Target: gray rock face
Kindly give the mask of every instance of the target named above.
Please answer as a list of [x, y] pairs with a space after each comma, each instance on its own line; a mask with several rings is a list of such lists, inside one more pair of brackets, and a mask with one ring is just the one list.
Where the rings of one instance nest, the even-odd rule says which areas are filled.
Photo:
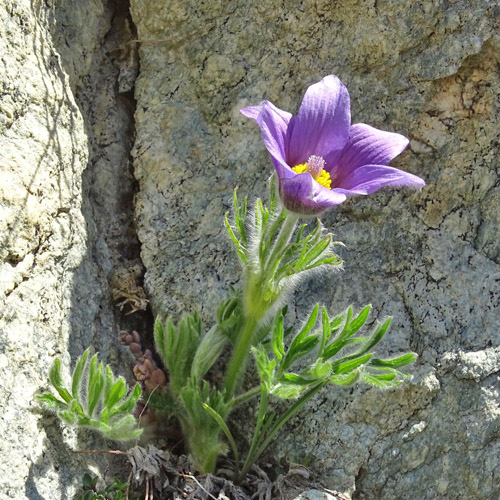
[[318, 490], [307, 490], [294, 499], [297, 500], [338, 500], [338, 497], [329, 494]]
[[[30, 494], [47, 494], [58, 479], [57, 463], [66, 452], [54, 453], [33, 397], [42, 387], [46, 387], [48, 369], [55, 355], [62, 355], [68, 361], [71, 321], [73, 274], [86, 255], [86, 227], [81, 211], [81, 176], [89, 158], [83, 121], [69, 88], [69, 82], [61, 67], [59, 56], [54, 50], [48, 29], [42, 26], [28, 2], [6, 1], [0, 7], [0, 51], [2, 55], [0, 116], [1, 124], [0, 153], [1, 177], [0, 190], [1, 314], [0, 361], [3, 375], [0, 382], [1, 433], [0, 490], [2, 498], [24, 498]], [[43, 458], [46, 453], [52, 457], [46, 463]], [[67, 464], [60, 463], [61, 469], [67, 468]]]
[[296, 418], [271, 453], [297, 462], [309, 457], [325, 484], [360, 498], [383, 500], [498, 498], [500, 482], [496, 465], [499, 448], [500, 414], [498, 370], [500, 268], [499, 255], [498, 121], [500, 117], [498, 64], [500, 11], [493, 1], [447, 2], [378, 1], [370, 5], [357, 1], [256, 2], [132, 1], [132, 14], [138, 30], [141, 70], [137, 85], [136, 140], [134, 152], [135, 173], [140, 184], [136, 212], [147, 286], [155, 309], [178, 315], [181, 309], [200, 309], [206, 321], [239, 270], [221, 224], [235, 185], [251, 199], [263, 195], [272, 167], [256, 126], [238, 114], [241, 107], [268, 99], [281, 108], [296, 113], [306, 87], [330, 73], [337, 74], [351, 92], [353, 120], [407, 135], [412, 144], [394, 164], [426, 179], [427, 185], [422, 192], [381, 192], [366, 198], [353, 199], [322, 217], [344, 243], [345, 271], [302, 286], [291, 319], [299, 318], [318, 299], [337, 312], [351, 303], [360, 307], [370, 301], [379, 315], [395, 315], [391, 334], [384, 342], [385, 353], [394, 354], [411, 349], [421, 355], [412, 381], [398, 390], [382, 392], [359, 387], [351, 391], [327, 390], [312, 402], [309, 413]]
[[94, 436], [76, 436], [66, 429], [63, 435], [55, 417], [42, 412], [34, 395], [47, 388], [49, 367], [57, 355], [66, 367], [89, 345], [102, 352], [103, 357], [116, 361], [116, 318], [109, 283], [114, 268], [137, 263], [138, 245], [134, 236], [131, 212], [133, 192], [129, 158], [132, 134], [133, 99], [118, 94], [118, 81], [122, 66], [114, 65], [122, 59], [120, 47], [127, 37], [124, 26], [127, 10], [117, 2], [85, 1], [51, 2], [7, 0], [0, 3], [0, 236], [0, 349], [0, 498], [72, 499], [75, 484], [89, 466], [95, 467], [103, 463], [102, 457], [73, 455], [67, 448], [107, 448], [109, 444], [96, 442]]
[[139, 186], [135, 210], [148, 291], [155, 310], [179, 314], [181, 308], [200, 310], [207, 323], [228, 285], [237, 281], [238, 266], [221, 223], [236, 185], [252, 200], [266, 193], [265, 183], [273, 169], [256, 126], [238, 113], [241, 107], [268, 99], [281, 108], [295, 113], [308, 85], [333, 72], [343, 80], [351, 93], [353, 120], [406, 134], [412, 142], [394, 165], [426, 178], [423, 192], [380, 192], [366, 198], [353, 199], [325, 215], [323, 221], [344, 244], [345, 271], [303, 284], [288, 319], [298, 322], [316, 300], [328, 304], [331, 312], [371, 302], [378, 316], [394, 315], [392, 331], [382, 347], [388, 355], [414, 349], [420, 356], [412, 381], [398, 390], [381, 392], [361, 386], [347, 391], [328, 389], [311, 402], [308, 412], [293, 420], [269, 453], [277, 459], [308, 463], [326, 486], [366, 500], [494, 499], [500, 496], [498, 458], [500, 451], [500, 315], [500, 258], [499, 117], [500, 9], [493, 2], [425, 1], [332, 2], [327, 0], [249, 2], [131, 1], [139, 42], [127, 14], [128, 2], [96, 0], [74, 1], [3, 0], [0, 4], [0, 410], [0, 498], [69, 499], [90, 458], [69, 454], [66, 446], [107, 447], [64, 430], [34, 403], [34, 395], [47, 387], [47, 371], [56, 355], [68, 365], [90, 344], [118, 366], [121, 356], [114, 346], [118, 325], [146, 329], [147, 316], [134, 315], [126, 324], [113, 307], [111, 296], [133, 300], [115, 279], [140, 264], [133, 217], [135, 188], [129, 155], [134, 133], [132, 92], [137, 71], [136, 47], [140, 46], [140, 73], [136, 88], [134, 167]]

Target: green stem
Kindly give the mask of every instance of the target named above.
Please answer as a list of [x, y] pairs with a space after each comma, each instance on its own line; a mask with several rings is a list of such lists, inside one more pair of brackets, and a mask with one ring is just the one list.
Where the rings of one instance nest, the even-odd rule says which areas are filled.
[[284, 249], [288, 243], [295, 229], [298, 220], [298, 216], [288, 212], [279, 233], [271, 253], [264, 267], [262, 275], [269, 279], [272, 277], [276, 266], [279, 262], [281, 256]]
[[261, 438], [260, 433], [265, 417], [267, 413], [268, 405], [268, 394], [263, 382], [258, 390], [261, 394], [258, 413], [256, 425], [253, 436], [251, 445], [246, 458], [241, 474], [235, 478], [237, 483], [242, 480], [246, 473], [254, 462], [253, 457], [256, 449], [259, 443], [259, 439]]
[[226, 393], [226, 397], [228, 400], [233, 396], [239, 381], [241, 375], [245, 368], [247, 359], [254, 333], [258, 324], [258, 320], [255, 317], [251, 316], [246, 319], [244, 328], [240, 335], [228, 369], [226, 375], [225, 385]]
[[236, 407], [246, 402], [251, 399], [260, 394], [261, 388], [260, 390], [260, 386], [257, 386], [240, 395], [233, 400], [233, 407]]
[[239, 481], [243, 478], [249, 470], [253, 464], [265, 450], [285, 423], [296, 414], [307, 401], [308, 401], [328, 383], [328, 379], [318, 384], [311, 389], [292, 405], [274, 425], [263, 441], [255, 452], [255, 446], [250, 450], [239, 477]]

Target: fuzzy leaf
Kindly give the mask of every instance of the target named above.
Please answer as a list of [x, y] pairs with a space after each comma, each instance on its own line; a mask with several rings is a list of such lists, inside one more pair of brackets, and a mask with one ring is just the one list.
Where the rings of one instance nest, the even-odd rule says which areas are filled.
[[355, 370], [348, 373], [342, 374], [336, 374], [331, 377], [330, 380], [333, 384], [343, 386], [349, 386], [354, 384], [360, 378], [360, 374], [359, 370]]
[[328, 248], [330, 244], [332, 239], [331, 234], [327, 234], [316, 243], [313, 247], [309, 248], [304, 258], [301, 260], [300, 265], [301, 268], [305, 268], [307, 266], [322, 254]]
[[121, 414], [131, 412], [135, 407], [140, 397], [141, 393], [140, 384], [136, 383], [133, 389], [127, 398], [123, 402], [123, 403], [116, 407], [111, 414], [112, 417], [117, 414]]
[[371, 367], [383, 368], [398, 369], [402, 367], [406, 366], [412, 363], [417, 359], [417, 355], [414, 353], [407, 353], [407, 354], [391, 359], [384, 360], [380, 359], [372, 359], [370, 363]]
[[362, 365], [367, 363], [373, 355], [372, 353], [353, 359], [349, 361], [333, 363], [332, 367], [334, 374], [343, 374], [348, 373]]
[[103, 364], [97, 362], [97, 354], [92, 357], [90, 364], [87, 394], [87, 411], [90, 416], [92, 416], [103, 392], [105, 380], [103, 374]]
[[193, 359], [190, 376], [195, 378], [200, 381], [212, 367], [222, 353], [228, 341], [228, 339], [224, 332], [217, 326], [215, 326], [208, 332], [204, 336], [199, 344]]
[[378, 387], [384, 388], [395, 387], [401, 384], [403, 380], [396, 380], [396, 375], [392, 374], [374, 375], [375, 374], [362, 373], [361, 377], [363, 381], [371, 385]]
[[307, 355], [316, 347], [320, 340], [319, 335], [313, 334], [303, 339], [300, 343], [292, 343], [281, 365], [282, 370], [287, 370], [294, 362], [303, 357]]
[[280, 381], [281, 383], [286, 384], [302, 385], [302, 386], [306, 385], [310, 385], [317, 382], [316, 380], [312, 380], [307, 378], [305, 378], [294, 373], [287, 373], [282, 376], [282, 377]]
[[[331, 344], [327, 346], [323, 352], [323, 359], [329, 359], [336, 355], [342, 348], [351, 343], [350, 338], [359, 330], [366, 320], [371, 306], [366, 306], [352, 322], [353, 310], [351, 305], [346, 312], [333, 319], [337, 323], [335, 327], [339, 327], [339, 321], [342, 318], [346, 318], [342, 330]], [[356, 357], [361, 353], [357, 353], [349, 359]]]
[[60, 372], [60, 359], [56, 358], [49, 372], [49, 379], [51, 383], [62, 398], [62, 399], [68, 403], [72, 400], [72, 397], [64, 386]]
[[271, 389], [271, 394], [281, 399], [295, 399], [299, 397], [304, 391], [307, 386], [300, 385], [286, 384], [278, 384]]
[[143, 430], [136, 427], [136, 421], [133, 415], [127, 415], [112, 423], [109, 430], [102, 433], [106, 438], [123, 441], [134, 439], [140, 436]]
[[[117, 436], [116, 439], [127, 439], [138, 436], [143, 431], [137, 428], [135, 418], [130, 413], [134, 408], [140, 396], [140, 387], [137, 383], [130, 395], [118, 407], [117, 405], [127, 393], [127, 387], [122, 376], [115, 380], [110, 367], [98, 362], [97, 353], [87, 364], [88, 350], [77, 361], [73, 375], [72, 391], [76, 391], [73, 398], [61, 401], [54, 396], [48, 393], [40, 395], [38, 399], [51, 409], [56, 409], [59, 417], [69, 424], [84, 427], [91, 427], [109, 437]], [[60, 361], [56, 359], [51, 370], [51, 380], [59, 384], [59, 394], [62, 388], [62, 381], [60, 377]], [[87, 379], [87, 383], [82, 387], [81, 380]], [[87, 402], [86, 408], [82, 405]]]
[[320, 357], [323, 354], [325, 347], [328, 343], [330, 339], [332, 331], [327, 311], [325, 305], [322, 308], [322, 333], [321, 344], [319, 349], [319, 353]]
[[156, 349], [160, 355], [164, 363], [166, 363], [167, 354], [166, 353], [165, 338], [165, 334], [162, 323], [160, 317], [156, 317], [154, 325], [154, 338]]
[[77, 397], [80, 391], [81, 383], [82, 379], [82, 375], [86, 365], [89, 352], [89, 349], [86, 349], [82, 356], [78, 359], [73, 373], [72, 380], [72, 394], [73, 398]]
[[330, 376], [332, 369], [332, 362], [326, 362], [318, 358], [306, 371], [308, 377], [312, 379], [320, 380]]
[[58, 416], [67, 423], [71, 425], [73, 425], [77, 423], [78, 418], [75, 414], [70, 411], [63, 410], [58, 412]]
[[309, 316], [307, 321], [301, 330], [293, 340], [291, 347], [295, 344], [300, 344], [303, 338], [305, 338], [315, 325], [317, 318], [319, 309], [319, 305], [317, 303]]
[[350, 322], [348, 330], [347, 336], [351, 336], [358, 332], [359, 330], [365, 323], [371, 310], [371, 305], [366, 305], [361, 311], [355, 319]]
[[282, 359], [285, 353], [284, 351], [283, 338], [284, 334], [283, 325], [283, 316], [281, 310], [276, 316], [273, 330], [272, 341], [272, 347], [274, 354], [278, 361]]
[[259, 376], [260, 379], [267, 389], [269, 391], [272, 386], [274, 382], [274, 378], [276, 365], [276, 359], [271, 360], [269, 359], [265, 350], [262, 346], [258, 346], [260, 348], [252, 347], [252, 351], [254, 355]]
[[49, 409], [64, 409], [67, 407], [67, 403], [63, 402], [58, 399], [53, 395], [50, 393], [42, 393], [44, 394], [37, 395], [36, 398], [40, 401], [45, 404], [45, 406]]
[[362, 346], [360, 350], [355, 353], [354, 356], [358, 356], [363, 354], [367, 352], [373, 348], [383, 337], [387, 331], [392, 321], [392, 317], [390, 317], [382, 323], [376, 326], [375, 330], [366, 343]]
[[106, 408], [109, 409], [113, 408], [125, 395], [127, 392], [127, 386], [124, 379], [120, 376], [119, 378], [112, 387], [108, 397], [104, 403]]

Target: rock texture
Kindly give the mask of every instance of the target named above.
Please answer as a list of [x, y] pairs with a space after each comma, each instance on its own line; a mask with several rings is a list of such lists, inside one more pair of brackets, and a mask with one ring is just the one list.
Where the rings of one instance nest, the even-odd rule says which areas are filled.
[[130, 171], [129, 155], [133, 136], [132, 116], [135, 104], [131, 93], [134, 79], [134, 55], [126, 54], [127, 42], [133, 35], [127, 27], [128, 6], [125, 2], [6, 0], [0, 3], [0, 272], [0, 436], [0, 498], [67, 499], [73, 496], [74, 486], [88, 466], [103, 464], [103, 458], [70, 454], [68, 446], [107, 448], [110, 444], [93, 442], [94, 436], [75, 436], [64, 430], [64, 438], [56, 418], [43, 412], [34, 400], [35, 394], [47, 388], [49, 367], [57, 355], [67, 367], [89, 344], [118, 366], [117, 325], [122, 320], [113, 307], [110, 283], [114, 270], [138, 263], [138, 243], [134, 233], [131, 213], [134, 184]]
[[350, 200], [322, 219], [348, 247], [342, 252], [346, 271], [303, 286], [290, 319], [299, 318], [316, 299], [325, 302], [335, 312], [351, 303], [360, 307], [370, 301], [379, 315], [394, 314], [392, 333], [383, 346], [388, 354], [414, 349], [420, 356], [413, 380], [400, 390], [381, 392], [360, 387], [351, 391], [327, 390], [310, 405], [311, 413], [296, 419], [271, 453], [298, 462], [308, 457], [326, 486], [352, 493], [354, 498], [384, 500], [497, 498], [500, 494], [497, 460], [500, 444], [499, 339], [500, 318], [498, 312], [500, 287], [498, 123], [499, 117], [500, 10], [493, 2], [425, 1], [330, 2], [326, 0], [253, 2], [131, 1], [132, 13], [139, 34], [141, 71], [137, 86], [135, 173], [140, 185], [136, 209], [147, 287], [155, 309], [177, 314], [181, 308], [200, 309], [207, 322], [212, 318], [213, 308], [239, 271], [221, 223], [235, 184], [252, 199], [263, 194], [272, 166], [255, 125], [238, 114], [239, 107], [268, 99], [284, 110], [296, 111], [307, 86], [329, 73], [337, 74], [351, 91], [353, 120], [408, 135], [412, 144], [394, 164], [427, 179], [423, 192], [381, 192], [367, 198]]
[[[241, 107], [267, 99], [295, 113], [307, 86], [331, 72], [345, 81], [352, 98], [353, 120], [406, 134], [412, 143], [394, 164], [427, 179], [423, 192], [382, 192], [345, 203], [322, 219], [344, 243], [345, 271], [302, 285], [288, 319], [298, 321], [317, 299], [328, 304], [332, 312], [370, 302], [379, 316], [394, 314], [392, 333], [383, 346], [389, 355], [412, 349], [420, 355], [413, 380], [400, 389], [383, 393], [365, 388], [325, 391], [310, 403], [309, 412], [293, 420], [283, 438], [269, 451], [275, 460], [307, 462], [325, 486], [363, 500], [491, 499], [500, 497], [498, 458], [500, 451], [500, 316], [500, 193], [499, 170], [500, 8], [493, 2], [382, 0], [333, 2], [326, 0], [248, 2], [131, 0], [132, 23], [126, 0], [3, 0], [0, 4], [0, 436], [0, 498], [69, 499], [90, 458], [68, 454], [67, 444], [93, 448], [92, 437], [71, 435], [33, 402], [34, 395], [47, 387], [47, 371], [56, 355], [68, 365], [90, 344], [119, 368], [122, 357], [115, 347], [118, 326], [150, 330], [150, 318], [143, 311], [124, 318], [113, 305], [113, 298], [123, 303], [124, 312], [145, 307], [139, 251], [146, 270], [146, 287], [155, 310], [178, 314], [181, 308], [200, 309], [206, 322], [212, 321], [213, 309], [239, 272], [222, 224], [235, 184], [251, 199], [263, 195], [272, 167], [255, 125], [238, 114]], [[135, 128], [137, 135], [133, 152], [136, 182], [133, 178], [130, 154]], [[89, 460], [97, 467], [103, 462], [97, 456]], [[139, 241], [133, 221], [134, 199]]]

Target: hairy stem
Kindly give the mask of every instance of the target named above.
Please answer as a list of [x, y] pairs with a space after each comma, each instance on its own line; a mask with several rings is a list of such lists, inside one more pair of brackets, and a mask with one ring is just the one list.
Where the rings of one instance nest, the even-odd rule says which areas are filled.
[[[253, 443], [239, 477], [239, 481], [244, 477], [254, 463], [269, 445], [276, 435], [286, 422], [296, 414], [297, 414], [304, 404], [308, 401], [328, 383], [328, 379], [323, 381], [312, 388], [295, 402], [281, 417], [272, 427], [260, 444], [258, 448]], [[254, 435], [254, 441], [258, 442], [258, 440]], [[267, 399], [265, 402], [265, 406], [267, 409]], [[257, 431], [261, 429], [256, 429]]]
[[261, 388], [260, 390], [260, 386], [257, 386], [238, 396], [234, 399], [233, 403], [233, 407], [236, 407], [244, 403], [260, 394]]
[[286, 212], [286, 216], [270, 255], [264, 268], [262, 274], [268, 278], [272, 278], [273, 275], [281, 257], [282, 253], [289, 241], [295, 229], [298, 219], [297, 215]]
[[251, 316], [246, 318], [245, 325], [238, 339], [235, 350], [226, 374], [225, 386], [226, 392], [226, 398], [229, 399], [233, 396], [241, 376], [246, 366], [247, 359], [252, 341], [258, 322], [257, 318]]

